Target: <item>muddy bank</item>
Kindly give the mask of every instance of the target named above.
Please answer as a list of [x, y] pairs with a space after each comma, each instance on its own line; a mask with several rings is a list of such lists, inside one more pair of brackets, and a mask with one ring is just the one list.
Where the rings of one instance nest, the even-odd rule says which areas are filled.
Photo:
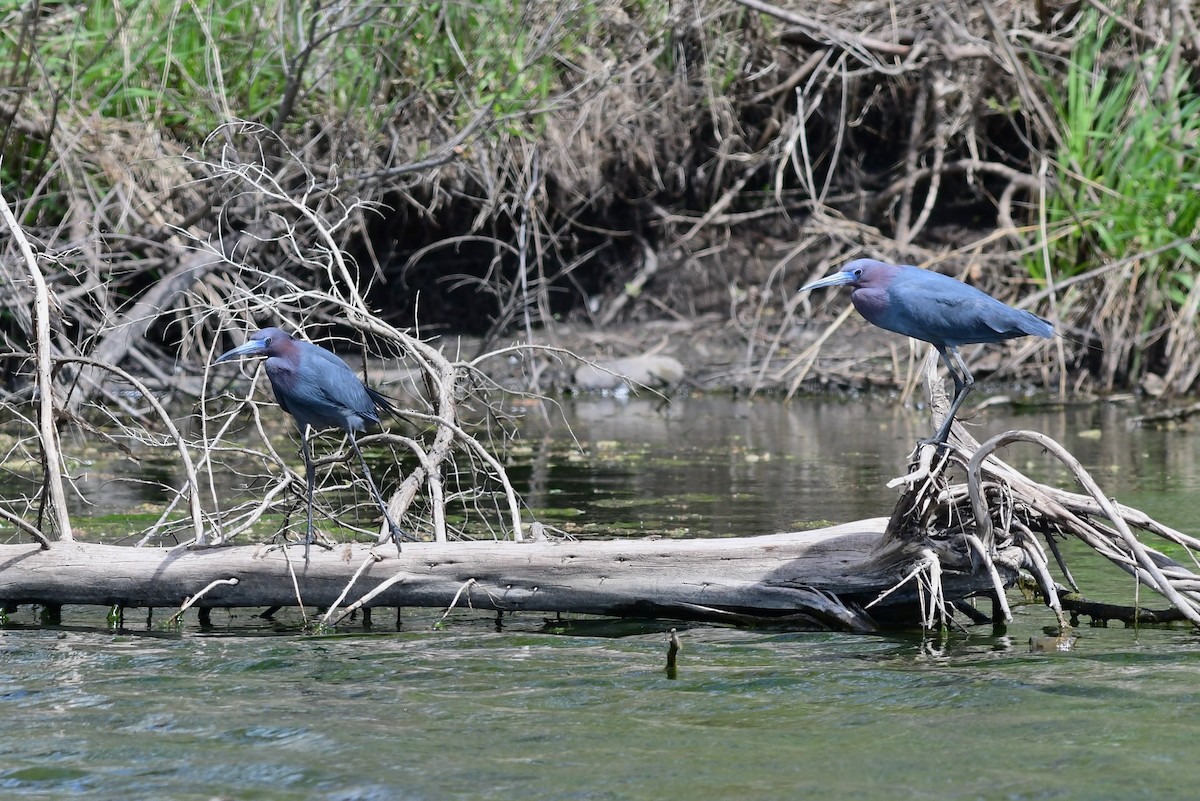
[[[527, 358], [489, 365], [489, 376], [513, 388], [527, 389], [535, 382], [543, 391], [622, 392], [634, 390], [721, 392], [787, 398], [799, 393], [862, 391], [902, 391], [910, 397], [929, 346], [872, 327], [854, 315], [827, 338], [828, 317], [801, 318], [794, 314], [787, 322], [759, 331], [747, 330], [713, 314], [695, 321], [655, 320], [600, 329], [584, 325], [561, 324], [551, 332], [535, 332]], [[984, 393], [1001, 391], [1022, 398], [1053, 398], [1053, 388], [1041, 377], [1037, 360], [1022, 361], [1017, 347], [980, 346], [963, 349]], [[446, 347], [472, 354], [482, 343], [478, 338], [448, 338]], [[524, 345], [524, 339], [501, 344]], [[565, 356], [559, 349], [567, 350], [579, 358]], [[383, 377], [391, 372], [381, 364]]]

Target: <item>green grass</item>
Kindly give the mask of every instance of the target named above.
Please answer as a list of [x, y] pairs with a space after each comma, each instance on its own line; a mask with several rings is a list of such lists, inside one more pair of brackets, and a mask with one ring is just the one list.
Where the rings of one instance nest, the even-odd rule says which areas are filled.
[[68, 198], [80, 189], [66, 175], [83, 176], [95, 197], [108, 197], [115, 178], [105, 163], [121, 164], [124, 156], [105, 153], [130, 138], [164, 142], [163, 150], [206, 155], [212, 134], [231, 122], [248, 121], [278, 132], [285, 145], [342, 167], [349, 142], [357, 159], [424, 159], [435, 141], [485, 115], [476, 135], [498, 143], [513, 139], [535, 140], [545, 132], [549, 113], [568, 87], [593, 79], [590, 71], [610, 42], [594, 0], [570, 2], [487, 0], [386, 4], [353, 0], [345, 4], [315, 4], [302, 0], [109, 0], [97, 3], [60, 4], [37, 15], [35, 27], [17, 9], [0, 12], [0, 74], [30, 120], [55, 121], [55, 135], [49, 148], [43, 135], [11, 131], [0, 140], [0, 193], [18, 198], [39, 187], [24, 213], [27, 224], [53, 229], [74, 212]]
[[251, 2], [230, 3], [218, 13], [177, 0], [119, 0], [115, 2], [83, 4], [76, 13], [59, 15], [42, 29], [36, 44], [47, 84], [80, 111], [106, 118], [155, 122], [175, 131], [202, 135], [213, 128], [223, 109], [237, 110], [246, 120], [262, 117], [278, 100], [284, 80], [283, 55], [270, 28], [270, 11], [260, 14]]
[[[1035, 61], [1060, 120], [1062, 145], [1056, 159], [1056, 191], [1047, 200], [1046, 215], [1053, 243], [1049, 267], [1059, 277], [1076, 275], [1109, 262], [1144, 254], [1137, 262], [1136, 281], [1144, 287], [1147, 300], [1139, 325], [1142, 332], [1158, 324], [1166, 307], [1183, 305], [1193, 288], [1193, 277], [1200, 264], [1200, 251], [1183, 240], [1193, 235], [1200, 213], [1200, 195], [1194, 189], [1200, 182], [1200, 100], [1185, 69], [1171, 79], [1166, 73], [1174, 45], [1154, 49], [1132, 59], [1105, 59], [1104, 55], [1120, 51], [1114, 23], [1090, 11], [1084, 13], [1083, 29], [1062, 83]], [[1035, 278], [1045, 278], [1043, 260], [1038, 256], [1028, 259], [1028, 268]]]
[[558, 21], [556, 30], [543, 40], [550, 13], [561, 7], [546, 3], [516, 3], [509, 0], [485, 0], [473, 3], [454, 3], [444, 6], [419, 3], [410, 38], [403, 45], [404, 60], [411, 68], [410, 89], [438, 99], [438, 104], [459, 126], [466, 122], [480, 109], [489, 108], [496, 119], [504, 121], [500, 129], [518, 137], [541, 133], [541, 110], [560, 88], [569, 70], [563, 68], [586, 50], [599, 25], [594, 2], [581, 2]]
[[78, 117], [143, 122], [184, 142], [199, 142], [224, 122], [242, 119], [275, 126], [292, 76], [300, 75], [296, 104], [280, 130], [304, 130], [307, 126], [347, 122], [366, 131], [375, 131], [416, 108], [428, 116], [460, 123], [485, 108], [521, 136], [537, 131], [539, 113], [562, 84], [562, 66], [596, 34], [598, 19], [591, 1], [572, 6], [561, 18], [552, 18], [560, 5], [493, 0], [442, 3], [324, 5], [315, 13], [313, 4], [302, 0], [235, 0], [225, 3], [172, 0], [113, 0], [67, 6], [41, 17], [32, 39], [20, 36], [16, 25], [0, 32], [0, 64], [8, 64], [6, 79], [29, 82], [26, 101], [49, 112], [55, 101]]

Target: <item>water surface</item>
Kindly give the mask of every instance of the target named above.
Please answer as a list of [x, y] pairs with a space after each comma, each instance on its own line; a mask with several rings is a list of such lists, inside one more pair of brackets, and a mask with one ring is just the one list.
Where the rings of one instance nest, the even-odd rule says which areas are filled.
[[[494, 616], [463, 611], [405, 610], [397, 633], [394, 614], [376, 613], [374, 630], [305, 637], [295, 610], [263, 622], [251, 610], [217, 611], [207, 632], [191, 617], [177, 634], [130, 617], [124, 632], [107, 631], [101, 609], [67, 608], [62, 627], [39, 626], [34, 610], [21, 608], [0, 636], [0, 712], [9, 723], [0, 734], [0, 797], [123, 799], [772, 799], [821, 796], [838, 799], [950, 798], [1071, 799], [1179, 797], [1200, 780], [1192, 748], [1192, 706], [1200, 687], [1200, 639], [1189, 629], [1085, 628], [1069, 653], [1031, 653], [1027, 642], [1053, 621], [1049, 612], [1012, 594], [1017, 620], [1002, 633], [982, 626], [938, 640], [914, 631], [880, 636], [679, 625], [684, 646], [675, 680], [663, 670], [667, 623], [508, 617], [498, 631]], [[540, 518], [577, 536], [745, 536], [886, 514], [896, 495], [882, 485], [900, 471], [912, 441], [925, 433], [923, 416], [888, 400], [733, 401], [710, 397], [659, 404], [610, 398], [567, 403], [565, 422], [529, 427], [528, 448], [512, 471]], [[980, 436], [1020, 426], [1042, 430], [1076, 453], [1109, 494], [1193, 534], [1200, 440], [1189, 431], [1129, 430], [1124, 407], [1099, 405], [1014, 413], [993, 408], [978, 418]], [[1070, 549], [1076, 576], [1097, 597], [1124, 597], [1133, 592], [1127, 579], [1077, 548]], [[1056, 463], [1029, 448], [1013, 448], [1005, 457], [1041, 481], [1070, 482]], [[120, 504], [111, 481], [99, 478], [98, 509]]]

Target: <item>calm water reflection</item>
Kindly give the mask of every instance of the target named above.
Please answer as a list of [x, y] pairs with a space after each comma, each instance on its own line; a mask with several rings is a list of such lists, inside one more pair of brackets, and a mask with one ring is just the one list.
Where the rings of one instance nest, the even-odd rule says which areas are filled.
[[[553, 454], [527, 484], [527, 498], [533, 508], [554, 510], [569, 502], [587, 507], [584, 528], [605, 534], [604, 523], [628, 523], [627, 508], [638, 507], [637, 525], [659, 533], [747, 535], [794, 529], [824, 521], [841, 521], [889, 514], [897, 494], [884, 485], [902, 472], [913, 443], [930, 432], [923, 414], [886, 399], [802, 399], [787, 405], [770, 399], [741, 402], [720, 398], [696, 398], [676, 401], [668, 407], [650, 401], [590, 400], [566, 405], [564, 415], [584, 455], [573, 454], [566, 423], [554, 425], [540, 447]], [[1010, 429], [1031, 428], [1051, 436], [1075, 454], [1109, 494], [1181, 529], [1190, 526], [1194, 493], [1200, 489], [1200, 436], [1191, 431], [1131, 428], [1126, 424], [1134, 408], [1110, 403], [1016, 411], [1008, 407], [992, 407], [973, 416], [970, 430], [981, 440]], [[1009, 448], [1000, 455], [1038, 480], [1070, 487], [1074, 480], [1057, 462], [1028, 445]]]
[[[954, 798], [1178, 798], [1200, 781], [1190, 709], [1200, 689], [1200, 641], [1191, 630], [1084, 629], [1075, 652], [1030, 655], [1027, 640], [1052, 620], [1040, 606], [1017, 606], [1017, 622], [1002, 634], [985, 627], [936, 642], [915, 633], [880, 637], [686, 627], [678, 680], [668, 680], [662, 669], [665, 626], [653, 623], [546, 621], [536, 615], [514, 618], [498, 633], [491, 617], [459, 611], [435, 631], [436, 611], [405, 610], [402, 633], [378, 616], [376, 632], [305, 638], [294, 613], [269, 624], [242, 612], [215, 615], [213, 630], [106, 632], [98, 610], [68, 609], [64, 628], [41, 628], [24, 608], [0, 635], [0, 711], [10, 723], [0, 733], [0, 797], [30, 799], [512, 799], [776, 799], [822, 795], [833, 799]], [[579, 535], [748, 535], [888, 513], [896, 495], [882, 485], [900, 470], [911, 443], [926, 432], [924, 417], [887, 400], [755, 402], [705, 398], [657, 404], [604, 399], [566, 404], [576, 449], [564, 423], [530, 428], [529, 447], [514, 472], [543, 519]], [[981, 435], [1022, 426], [1042, 430], [1076, 452], [1109, 494], [1193, 533], [1199, 440], [1193, 432], [1126, 429], [1124, 408], [1100, 405], [1015, 415], [993, 408], [979, 417]], [[1126, 593], [1126, 579], [1074, 548], [1078, 578], [1097, 595]], [[1018, 447], [1006, 458], [1041, 480], [1065, 482], [1064, 472], [1042, 454]], [[113, 486], [97, 478], [101, 501]]]

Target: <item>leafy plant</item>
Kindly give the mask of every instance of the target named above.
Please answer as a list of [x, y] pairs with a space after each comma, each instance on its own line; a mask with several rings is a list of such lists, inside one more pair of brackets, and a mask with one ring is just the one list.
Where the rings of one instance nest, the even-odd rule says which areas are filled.
[[[1096, 293], [1093, 319], [1108, 356], [1105, 371], [1110, 382], [1116, 372], [1141, 373], [1144, 346], [1161, 334], [1178, 308], [1187, 305], [1200, 264], [1200, 253], [1192, 242], [1200, 215], [1200, 123], [1200, 96], [1193, 90], [1187, 70], [1169, 74], [1174, 43], [1123, 59], [1110, 58], [1121, 44], [1114, 22], [1090, 10], [1083, 15], [1083, 28], [1061, 84], [1035, 59], [1059, 119], [1061, 144], [1055, 161], [1057, 190], [1047, 198], [1046, 213], [1051, 243], [1049, 266], [1057, 278], [1073, 276], [1107, 264], [1123, 261], [1125, 268], [1111, 273], [1108, 290]], [[1044, 264], [1039, 254], [1028, 259], [1028, 269], [1036, 278], [1045, 278]]]

